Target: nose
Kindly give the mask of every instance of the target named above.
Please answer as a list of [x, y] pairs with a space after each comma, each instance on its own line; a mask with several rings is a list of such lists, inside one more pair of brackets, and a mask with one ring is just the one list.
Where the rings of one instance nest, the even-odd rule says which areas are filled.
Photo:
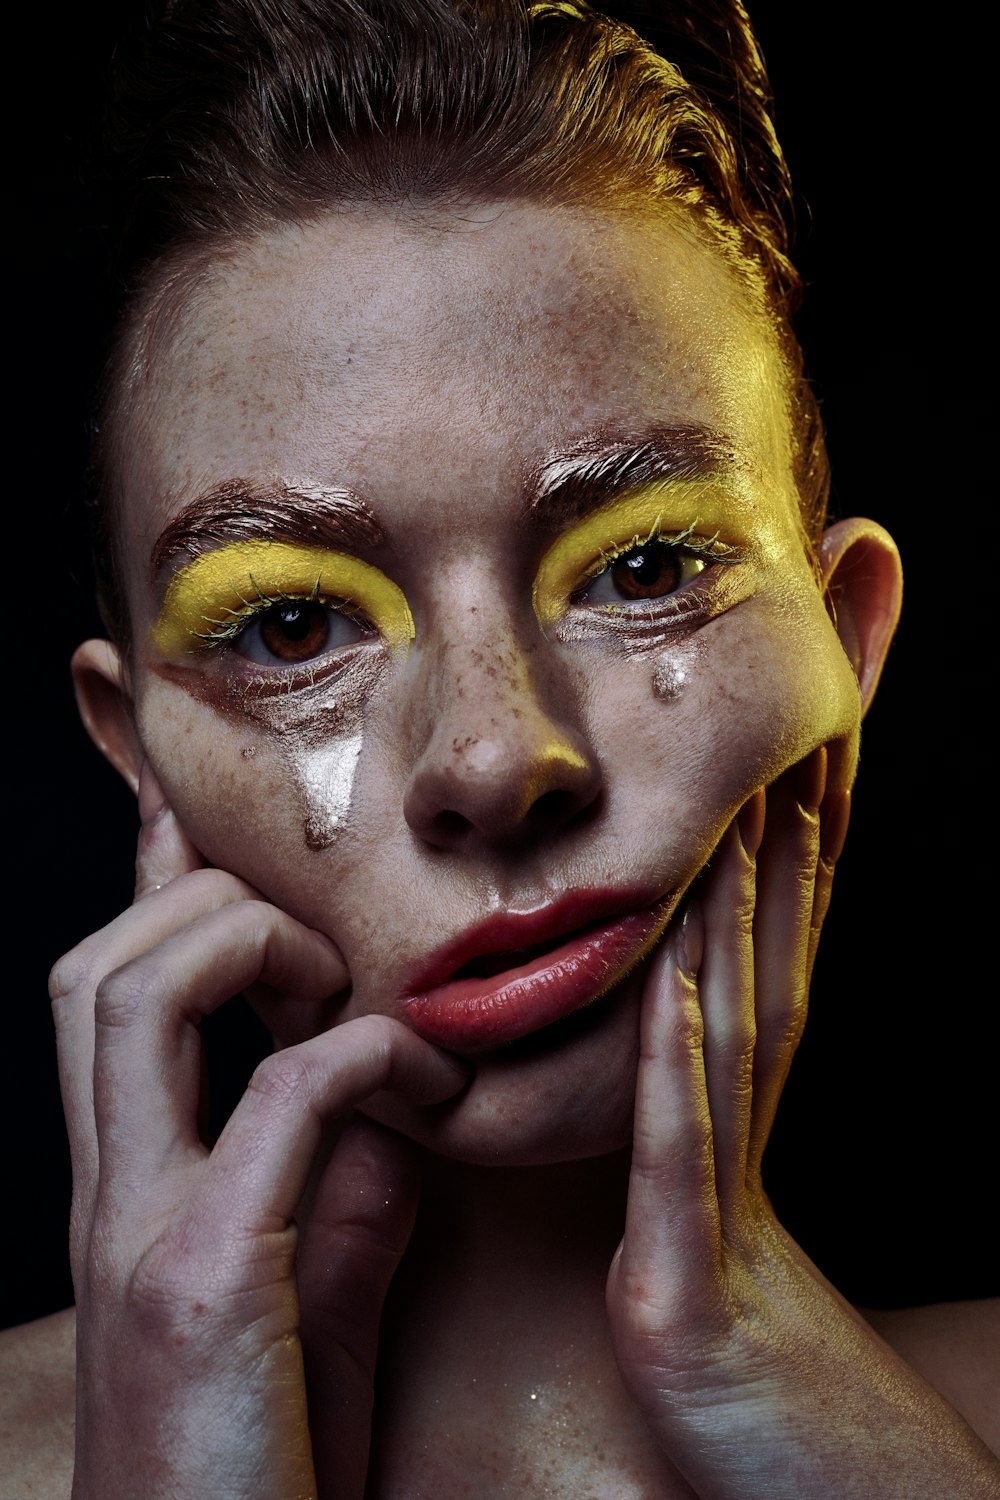
[[598, 760], [581, 729], [574, 727], [565, 681], [542, 685], [532, 653], [510, 638], [499, 645], [495, 637], [488, 644], [468, 637], [462, 644], [435, 653], [439, 664], [422, 675], [420, 717], [426, 736], [417, 753], [404, 798], [404, 814], [411, 829], [424, 841], [443, 850], [476, 844], [511, 845], [545, 839], [594, 810], [603, 786]]

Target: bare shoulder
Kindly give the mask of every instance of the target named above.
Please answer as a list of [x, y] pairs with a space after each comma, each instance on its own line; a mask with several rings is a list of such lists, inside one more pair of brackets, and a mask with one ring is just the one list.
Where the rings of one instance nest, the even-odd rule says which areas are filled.
[[72, 1308], [33, 1323], [0, 1332], [0, 1454], [7, 1483], [13, 1483], [12, 1493], [38, 1500], [68, 1500], [72, 1485], [74, 1412], [75, 1315]]
[[1000, 1298], [973, 1302], [945, 1303], [897, 1311], [862, 1310], [864, 1317], [882, 1338], [948, 1400], [995, 1453], [1000, 1453]]

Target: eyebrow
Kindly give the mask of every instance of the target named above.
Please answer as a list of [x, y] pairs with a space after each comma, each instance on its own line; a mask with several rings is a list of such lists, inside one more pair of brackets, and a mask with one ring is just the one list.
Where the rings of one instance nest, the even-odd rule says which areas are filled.
[[570, 448], [551, 455], [527, 477], [528, 515], [554, 531], [582, 518], [620, 494], [656, 480], [684, 481], [704, 477], [722, 477], [746, 469], [731, 442], [706, 428], [688, 426], [656, 429], [637, 437], [612, 438], [602, 434], [581, 439]]
[[181, 510], [159, 534], [151, 552], [150, 573], [153, 580], [165, 566], [180, 557], [190, 561], [226, 543], [259, 540], [297, 542], [309, 546], [336, 549], [382, 545], [386, 540], [386, 532], [362, 499], [349, 488], [296, 485], [281, 481], [260, 482], [233, 477], [196, 498]]

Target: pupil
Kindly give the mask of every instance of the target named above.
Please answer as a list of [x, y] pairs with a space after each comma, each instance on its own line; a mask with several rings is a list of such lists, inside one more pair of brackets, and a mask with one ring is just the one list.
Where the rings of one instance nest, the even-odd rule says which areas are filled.
[[660, 573], [662, 565], [662, 559], [654, 554], [639, 554], [631, 556], [626, 560], [626, 564], [633, 576], [635, 582], [645, 586], [655, 583]]
[[681, 567], [675, 549], [661, 544], [634, 550], [619, 557], [612, 570], [612, 575], [620, 596], [629, 599], [654, 598], [663, 597], [677, 588], [681, 581]]
[[279, 611], [279, 619], [282, 632], [288, 640], [296, 642], [302, 641], [309, 632], [313, 625], [305, 610], [297, 606], [286, 606]]
[[287, 662], [304, 662], [326, 650], [330, 629], [330, 618], [327, 609], [320, 603], [309, 601], [301, 604], [289, 603], [276, 606], [266, 612], [260, 621], [260, 638], [264, 646], [273, 655]]

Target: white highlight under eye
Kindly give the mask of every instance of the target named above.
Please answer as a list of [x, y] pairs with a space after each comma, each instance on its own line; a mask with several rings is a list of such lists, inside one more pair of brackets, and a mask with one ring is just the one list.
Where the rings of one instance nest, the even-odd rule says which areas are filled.
[[296, 778], [300, 784], [308, 812], [305, 827], [306, 845], [314, 851], [329, 847], [334, 841], [349, 812], [355, 776], [362, 745], [362, 735], [357, 733], [319, 748], [303, 751], [296, 756]]
[[687, 670], [668, 656], [664, 656], [656, 665], [653, 673], [652, 682], [654, 694], [659, 698], [665, 700], [675, 699], [679, 697], [687, 680]]

